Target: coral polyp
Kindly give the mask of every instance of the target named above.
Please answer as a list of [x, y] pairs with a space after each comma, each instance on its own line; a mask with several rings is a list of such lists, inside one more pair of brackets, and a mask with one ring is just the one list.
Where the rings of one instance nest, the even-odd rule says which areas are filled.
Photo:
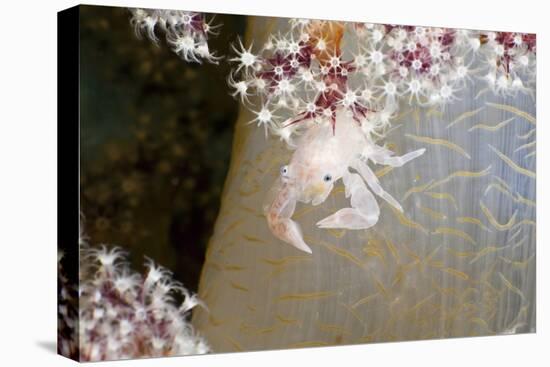
[[138, 36], [145, 35], [155, 43], [159, 41], [157, 34], [159, 32], [164, 32], [167, 42], [173, 51], [185, 61], [201, 63], [203, 60], [213, 63], [217, 63], [219, 59], [214, 53], [210, 51], [208, 44], [208, 39], [210, 35], [216, 35], [216, 30], [219, 26], [212, 24], [212, 20], [206, 21], [204, 14], [195, 12], [180, 11], [174, 10], [156, 10], [138, 9], [130, 9], [132, 16], [131, 21]]
[[445, 28], [292, 19], [287, 33], [268, 36], [268, 40], [254, 52], [254, 45], [238, 45], [237, 56], [230, 59], [236, 65], [230, 77], [230, 85], [246, 106], [253, 110], [256, 98], [265, 110], [278, 112], [279, 118], [258, 120], [265, 128], [293, 145], [292, 138], [295, 132], [300, 129], [300, 122], [309, 119], [320, 121], [326, 120], [336, 129], [335, 110], [340, 107], [350, 111], [356, 121], [370, 131], [383, 132], [399, 108], [400, 101], [421, 106], [445, 105], [459, 99], [462, 91], [476, 78], [485, 79], [493, 92], [501, 94], [532, 93], [536, 52], [536, 36], [529, 34], [458, 30]]
[[148, 259], [145, 264], [146, 270], [144, 276], [132, 270], [127, 261], [127, 252], [117, 247], [97, 246], [90, 246], [81, 231], [79, 243], [80, 255], [79, 284], [74, 284], [67, 280], [63, 266], [63, 254], [59, 254], [58, 260], [60, 303], [58, 307], [59, 322], [58, 339], [58, 350], [64, 355], [84, 361], [96, 361], [148, 357], [169, 356], [208, 353], [210, 349], [206, 341], [195, 332], [188, 319], [192, 309], [197, 306], [205, 306], [197, 296], [192, 294], [181, 284], [174, 280], [171, 272]]

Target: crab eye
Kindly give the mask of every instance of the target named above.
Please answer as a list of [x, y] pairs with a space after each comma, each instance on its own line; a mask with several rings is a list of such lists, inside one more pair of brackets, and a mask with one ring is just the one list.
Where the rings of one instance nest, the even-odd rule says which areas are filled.
[[285, 165], [281, 167], [280, 170], [281, 175], [286, 176], [288, 173], [288, 167], [289, 166]]
[[330, 174], [326, 174], [323, 178], [324, 181], [326, 182], [330, 182], [332, 180], [332, 176]]

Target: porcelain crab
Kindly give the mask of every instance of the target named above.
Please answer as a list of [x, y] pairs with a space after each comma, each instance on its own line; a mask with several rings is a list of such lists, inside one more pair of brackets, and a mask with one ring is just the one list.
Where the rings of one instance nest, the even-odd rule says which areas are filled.
[[335, 228], [356, 230], [369, 228], [375, 225], [379, 219], [380, 209], [373, 193], [386, 201], [398, 210], [403, 211], [401, 205], [388, 193], [383, 189], [377, 177], [368, 165], [368, 160], [378, 164], [399, 167], [423, 154], [426, 149], [419, 149], [401, 156], [395, 156], [393, 152], [386, 148], [376, 144], [363, 131], [360, 124], [344, 110], [336, 110], [337, 127], [333, 130], [330, 124], [313, 123], [297, 141], [297, 147], [292, 156], [288, 165], [281, 167], [279, 184], [273, 201], [266, 206], [267, 223], [272, 233], [281, 240], [303, 251], [311, 253], [311, 249], [304, 241], [299, 224], [291, 219], [296, 207], [297, 202], [308, 203], [318, 205], [324, 202], [331, 192], [336, 181], [342, 178], [345, 189], [345, 196], [350, 199], [351, 207], [341, 209], [316, 223], [319, 228]]

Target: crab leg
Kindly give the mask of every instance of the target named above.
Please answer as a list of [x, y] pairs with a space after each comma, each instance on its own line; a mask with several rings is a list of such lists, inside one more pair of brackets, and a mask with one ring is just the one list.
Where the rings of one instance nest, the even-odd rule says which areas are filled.
[[344, 174], [343, 179], [346, 191], [346, 197], [351, 197], [351, 208], [344, 208], [339, 210], [333, 214], [318, 222], [317, 226], [321, 228], [327, 228], [364, 229], [371, 227], [377, 223], [379, 217], [380, 211], [379, 207], [374, 196], [367, 188], [363, 180], [358, 174], [348, 172]]
[[386, 165], [394, 167], [400, 167], [412, 160], [418, 157], [424, 153], [426, 149], [424, 148], [405, 154], [401, 156], [391, 156], [392, 152], [386, 149], [381, 149], [372, 154], [367, 157], [374, 162], [378, 164]]
[[391, 205], [403, 213], [403, 209], [401, 206], [390, 194], [383, 190], [378, 179], [374, 173], [366, 163], [359, 158], [357, 158], [353, 166], [359, 173], [363, 178], [375, 194], [379, 196], [386, 201]]
[[285, 183], [274, 200], [268, 208], [266, 213], [268, 225], [271, 231], [275, 236], [283, 241], [292, 245], [300, 250], [308, 253], [312, 253], [310, 247], [304, 242], [299, 225], [291, 219], [296, 207], [296, 197], [295, 190], [292, 185]]

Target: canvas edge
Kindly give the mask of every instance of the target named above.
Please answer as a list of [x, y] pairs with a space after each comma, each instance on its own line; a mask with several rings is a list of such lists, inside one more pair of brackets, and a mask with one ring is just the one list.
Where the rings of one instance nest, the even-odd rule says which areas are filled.
[[[57, 140], [57, 162], [58, 166], [57, 173], [57, 238], [58, 254], [63, 254], [63, 271], [58, 271], [58, 287], [57, 291], [58, 317], [57, 353], [61, 355], [76, 361], [80, 361], [79, 344], [78, 295], [72, 304], [76, 309], [72, 310], [74, 318], [72, 331], [64, 336], [61, 329], [63, 322], [59, 307], [63, 301], [61, 297], [61, 288], [63, 276], [78, 294], [79, 276], [79, 244], [80, 234], [79, 185], [80, 155], [79, 148], [80, 142], [79, 99], [80, 69], [80, 5], [57, 12]], [[73, 346], [71, 353], [65, 348], [61, 348], [60, 342], [63, 342], [63, 338]]]

